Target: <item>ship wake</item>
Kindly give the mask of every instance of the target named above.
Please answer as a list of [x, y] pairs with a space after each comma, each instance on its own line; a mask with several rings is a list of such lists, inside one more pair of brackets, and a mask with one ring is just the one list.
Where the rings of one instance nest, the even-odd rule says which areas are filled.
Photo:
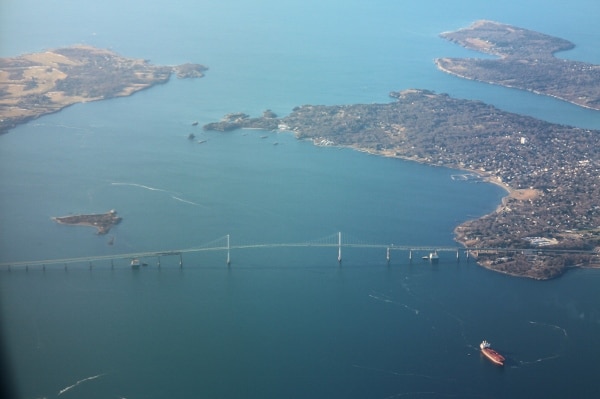
[[369, 294], [369, 297], [377, 301], [379, 301], [399, 306], [415, 314], [415, 315], [419, 315], [420, 311], [417, 309], [400, 302], [394, 301], [384, 294], [378, 293], [372, 293], [374, 294]]
[[196, 206], [204, 206], [204, 205], [185, 199], [181, 197], [181, 193], [160, 188], [145, 185], [137, 183], [121, 182], [112, 182], [111, 185], [116, 186], [127, 186], [140, 188], [145, 190], [164, 193], [170, 195], [171, 198], [177, 201]]
[[76, 387], [79, 385], [88, 381], [96, 379], [101, 377], [106, 374], [102, 373], [104, 374], [100, 374], [89, 377], [79, 380], [75, 383], [62, 389], [58, 392], [58, 396], [59, 396]]
[[567, 343], [569, 337], [567, 332], [564, 328], [557, 325], [540, 322], [533, 321], [529, 321], [529, 324], [533, 326], [537, 326], [545, 328], [559, 333], [561, 337], [561, 342], [559, 348], [556, 352], [551, 354], [547, 356], [540, 357], [534, 360], [524, 361], [519, 361], [519, 366], [525, 366], [539, 363], [551, 360], [556, 359], [562, 356], [565, 350]]

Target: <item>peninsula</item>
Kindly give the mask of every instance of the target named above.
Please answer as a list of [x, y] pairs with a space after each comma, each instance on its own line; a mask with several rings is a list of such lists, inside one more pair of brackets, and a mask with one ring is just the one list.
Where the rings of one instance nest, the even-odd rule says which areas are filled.
[[55, 221], [60, 224], [75, 225], [95, 227], [97, 230], [97, 234], [102, 235], [106, 234], [113, 226], [121, 222], [122, 218], [118, 216], [116, 210], [110, 210], [109, 212], [102, 214], [89, 214], [73, 215], [51, 218]]
[[17, 125], [46, 114], [56, 112], [72, 104], [130, 95], [138, 91], [158, 84], [167, 82], [173, 73], [180, 78], [193, 78], [202, 77], [207, 68], [199, 64], [185, 64], [177, 66], [155, 66], [145, 60], [125, 58], [109, 50], [80, 45], [24, 55], [14, 58], [0, 58], [0, 134], [6, 132]]
[[[395, 101], [383, 104], [362, 104], [335, 106], [307, 105], [296, 107], [290, 115], [280, 118], [267, 111], [260, 117], [254, 118], [242, 113], [227, 114], [221, 121], [205, 125], [203, 129], [222, 131], [243, 128], [255, 128], [293, 132], [298, 139], [310, 139], [317, 145], [331, 145], [348, 147], [378, 155], [401, 158], [433, 165], [465, 170], [465, 177], [474, 181], [483, 179], [503, 186], [509, 193], [497, 211], [479, 219], [466, 222], [455, 229], [456, 240], [467, 247], [516, 249], [512, 251], [476, 253], [479, 264], [499, 272], [538, 279], [549, 279], [562, 274], [567, 268], [596, 261], [600, 241], [600, 132], [548, 123], [531, 117], [505, 112], [479, 101], [463, 100], [425, 90], [412, 89], [389, 94]], [[580, 252], [539, 253], [534, 250], [541, 247]]]
[[492, 21], [482, 20], [476, 22], [469, 27], [453, 32], [443, 32], [440, 36], [470, 49], [500, 57], [496, 59], [452, 58], [438, 58], [435, 63], [440, 70], [465, 78], [529, 91], [558, 98], [583, 107], [600, 110], [600, 65], [556, 58], [554, 53], [574, 48], [574, 44], [566, 40], [536, 32]]

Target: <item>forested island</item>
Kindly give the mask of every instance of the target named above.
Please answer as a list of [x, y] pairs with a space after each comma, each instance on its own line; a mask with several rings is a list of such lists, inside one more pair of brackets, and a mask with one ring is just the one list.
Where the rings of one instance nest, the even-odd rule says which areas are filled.
[[89, 226], [97, 229], [97, 234], [102, 235], [106, 234], [115, 225], [121, 222], [122, 218], [118, 216], [116, 210], [111, 210], [103, 214], [87, 214], [73, 215], [51, 218], [58, 223], [70, 225]]
[[481, 20], [474, 23], [470, 27], [453, 32], [441, 33], [442, 37], [470, 49], [497, 56], [499, 59], [451, 58], [440, 58], [436, 60], [437, 67], [443, 71], [462, 77], [499, 85], [527, 90], [539, 94], [552, 96], [588, 108], [600, 110], [600, 65], [556, 58], [553, 54], [574, 48], [574, 44], [566, 40], [536, 32], [492, 21]]
[[583, 252], [539, 253], [534, 250], [542, 247], [560, 250], [597, 251], [600, 243], [600, 132], [548, 123], [531, 117], [505, 112], [483, 102], [459, 99], [425, 90], [412, 89], [389, 94], [395, 101], [383, 104], [361, 104], [336, 106], [310, 105], [296, 107], [290, 115], [278, 118], [269, 110], [256, 119], [242, 113], [227, 114], [221, 121], [205, 125], [206, 130], [227, 131], [242, 128], [255, 128], [293, 132], [300, 139], [309, 139], [318, 145], [331, 145], [349, 147], [379, 155], [395, 157], [468, 171], [465, 176], [474, 181], [482, 179], [504, 186], [509, 193], [495, 213], [461, 224], [455, 231], [457, 241], [468, 248], [483, 247], [516, 249], [512, 251], [474, 253], [481, 265], [500, 272], [539, 279], [548, 279], [558, 276], [570, 267], [595, 262], [599, 255]]
[[58, 111], [72, 104], [129, 95], [154, 85], [167, 82], [172, 74], [176, 74], [179, 78], [191, 78], [202, 77], [207, 68], [199, 64], [185, 64], [177, 66], [154, 66], [146, 60], [125, 58], [111, 51], [87, 46], [74, 46], [37, 53], [24, 55], [14, 58], [0, 58], [0, 134], [6, 132], [17, 125], [46, 114]]

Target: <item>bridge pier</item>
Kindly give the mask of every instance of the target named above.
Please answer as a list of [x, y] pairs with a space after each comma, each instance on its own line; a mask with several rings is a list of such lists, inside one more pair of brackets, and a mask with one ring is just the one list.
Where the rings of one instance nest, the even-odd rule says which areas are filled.
[[412, 249], [410, 249], [409, 252], [409, 261], [412, 262]]
[[457, 249], [456, 254], [456, 258], [458, 263], [460, 259], [459, 253], [459, 249]]
[[89, 265], [89, 269], [92, 270], [92, 266], [93, 268], [92, 263], [90, 260]]
[[342, 238], [341, 237], [341, 232], [338, 232], [338, 263], [341, 264], [342, 260], [341, 243]]
[[390, 263], [390, 249], [388, 246], [386, 253], [386, 259], [388, 266]]
[[182, 254], [180, 252], [179, 254], [179, 265], [180, 269], [182, 268], [183, 264], [182, 258]]
[[159, 269], [161, 265], [160, 260], [160, 256], [161, 255], [157, 256], [157, 266]]
[[227, 255], [226, 262], [227, 266], [230, 266], [231, 262], [230, 255], [230, 236], [231, 235], [227, 234]]
[[111, 261], [111, 270], [114, 270], [114, 262], [112, 258]]

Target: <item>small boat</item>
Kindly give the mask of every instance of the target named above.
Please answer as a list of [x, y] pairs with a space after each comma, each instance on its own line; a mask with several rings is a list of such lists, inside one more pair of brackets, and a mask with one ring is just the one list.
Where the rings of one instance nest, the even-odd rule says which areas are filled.
[[194, 121], [192, 124], [192, 126], [197, 126], [199, 124], [198, 121]]
[[133, 269], [140, 269], [138, 268], [142, 265], [141, 264], [139, 260], [140, 259], [135, 258], [131, 260], [130, 265]]
[[192, 133], [191, 132], [188, 136], [189, 141], [190, 140], [193, 140], [195, 137], [196, 136]]
[[202, 144], [207, 142], [207, 140], [200, 140], [199, 139], [198, 144]]
[[437, 251], [434, 251], [430, 253], [429, 254], [422, 257], [423, 260], [428, 260], [432, 262], [437, 262], [439, 261], [439, 257], [437, 253]]
[[439, 261], [439, 257], [437, 253], [437, 251], [434, 251], [429, 254], [429, 259], [431, 262], [435, 262]]
[[483, 340], [480, 345], [480, 347], [482, 354], [486, 356], [492, 362], [497, 365], [502, 366], [504, 365], [505, 358], [500, 354], [498, 352], [491, 348], [491, 344], [485, 340]]

